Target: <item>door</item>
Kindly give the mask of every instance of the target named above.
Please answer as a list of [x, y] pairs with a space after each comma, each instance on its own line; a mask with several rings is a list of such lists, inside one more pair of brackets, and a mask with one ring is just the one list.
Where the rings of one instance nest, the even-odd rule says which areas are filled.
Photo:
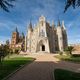
[[42, 51], [45, 51], [45, 47], [46, 46], [42, 45]]

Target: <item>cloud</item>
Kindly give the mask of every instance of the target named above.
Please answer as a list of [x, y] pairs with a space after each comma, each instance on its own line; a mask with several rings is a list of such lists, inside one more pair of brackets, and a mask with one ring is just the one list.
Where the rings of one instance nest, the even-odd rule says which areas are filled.
[[5, 44], [6, 40], [10, 40], [10, 37], [6, 36], [0, 36], [0, 44]]
[[[73, 10], [75, 9], [69, 8], [69, 9], [64, 15], [63, 11], [64, 11], [65, 0], [18, 0], [15, 2], [15, 6], [9, 10], [12, 12], [8, 13], [7, 13], [3, 11], [0, 12], [0, 36], [8, 37], [9, 39], [11, 36], [12, 30], [13, 32], [16, 26], [17, 26], [19, 30], [20, 34], [22, 32], [26, 33], [27, 29], [28, 29], [28, 25], [30, 21], [31, 20], [32, 20], [32, 24], [36, 23], [35, 24], [38, 22], [38, 18], [42, 15], [43, 15], [48, 19], [46, 20], [51, 22], [54, 21], [56, 24], [59, 17], [61, 19], [59, 20], [64, 20], [66, 25], [67, 30], [69, 39], [69, 41], [72, 40], [78, 36], [77, 39], [79, 39], [78, 33], [79, 34], [80, 32], [79, 25], [80, 27], [80, 16], [79, 18], [80, 14], [78, 9]], [[1, 39], [3, 37], [0, 38]], [[71, 36], [73, 37], [70, 37]]]

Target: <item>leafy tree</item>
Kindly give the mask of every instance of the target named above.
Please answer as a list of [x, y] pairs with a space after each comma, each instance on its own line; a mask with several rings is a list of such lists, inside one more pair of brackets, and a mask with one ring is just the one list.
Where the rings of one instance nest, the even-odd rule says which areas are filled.
[[72, 6], [73, 8], [78, 7], [80, 6], [80, 0], [66, 0], [65, 8], [64, 12], [66, 12], [69, 7]]
[[2, 44], [0, 47], [0, 61], [1, 63], [4, 57], [7, 53], [8, 49], [7, 51], [7, 46], [6, 46]]
[[0, 48], [0, 62], [2, 62], [3, 58], [8, 55], [8, 59], [9, 57], [9, 55], [13, 52], [12, 49], [10, 49], [9, 45], [3, 44], [5, 45], [1, 45]]
[[9, 12], [9, 7], [13, 7], [13, 4], [12, 3], [16, 0], [0, 0], [0, 8], [1, 8], [7, 12]]

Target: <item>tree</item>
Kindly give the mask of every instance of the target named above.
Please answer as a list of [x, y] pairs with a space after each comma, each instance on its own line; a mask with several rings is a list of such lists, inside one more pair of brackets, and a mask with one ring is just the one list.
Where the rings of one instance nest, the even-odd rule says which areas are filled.
[[1, 8], [7, 12], [9, 12], [9, 7], [13, 7], [13, 4], [12, 3], [16, 0], [0, 0], [0, 8]]
[[66, 47], [64, 51], [69, 51], [70, 55], [72, 55], [72, 50], [73, 52], [74, 48], [73, 46], [68, 46], [67, 49]]
[[66, 0], [66, 3], [64, 12], [66, 12], [69, 7], [72, 6], [73, 8], [78, 7], [80, 6], [80, 0]]
[[3, 43], [0, 47], [0, 62], [3, 62], [1, 61], [5, 58], [4, 57], [8, 55], [8, 57], [9, 59], [9, 55], [12, 53], [12, 49], [10, 49], [9, 45], [4, 44], [3, 46]]

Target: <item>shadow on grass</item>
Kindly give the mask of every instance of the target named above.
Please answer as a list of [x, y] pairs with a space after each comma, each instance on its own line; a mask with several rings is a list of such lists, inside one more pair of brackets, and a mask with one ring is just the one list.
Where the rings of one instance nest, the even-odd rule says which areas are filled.
[[[13, 58], [13, 60], [8, 60], [4, 61], [2, 67], [0, 69], [0, 80], [5, 77], [5, 76], [9, 74], [20, 67], [26, 63], [27, 64], [33, 61], [35, 62], [33, 62], [26, 67], [25, 65], [25, 67], [21, 69], [17, 72], [14, 74], [13, 79], [9, 79], [12, 80], [17, 80], [15, 79], [20, 80], [26, 80], [23, 78], [26, 78], [28, 80], [54, 80], [54, 70], [58, 68], [67, 70], [74, 71], [78, 72], [78, 69], [80, 69], [80, 64], [69, 63], [64, 61], [34, 61], [34, 60], [34, 58], [29, 58], [21, 60], [20, 58], [17, 59]], [[68, 76], [67, 74], [66, 77]], [[65, 72], [64, 74], [66, 74]], [[60, 78], [59, 80], [61, 80]], [[78, 80], [77, 78], [76, 80]]]
[[80, 73], [77, 73], [70, 71], [62, 69], [55, 69], [54, 72], [55, 80], [80, 80]]

